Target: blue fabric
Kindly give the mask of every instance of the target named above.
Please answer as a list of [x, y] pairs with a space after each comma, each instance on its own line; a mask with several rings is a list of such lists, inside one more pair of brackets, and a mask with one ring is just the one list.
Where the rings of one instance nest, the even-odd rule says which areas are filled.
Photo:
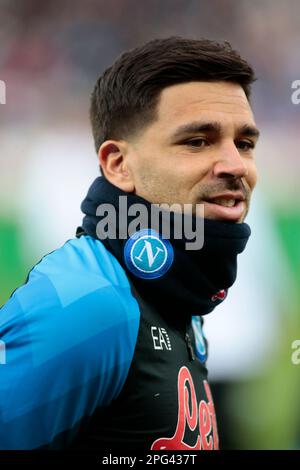
[[62, 432], [68, 442], [74, 438], [81, 420], [93, 414], [97, 407], [108, 405], [118, 396], [126, 380], [133, 356], [138, 333], [140, 314], [137, 302], [133, 296], [124, 270], [116, 259], [100, 241], [87, 235], [67, 241], [64, 246], [44, 257], [30, 272], [27, 283], [15, 291], [10, 299], [0, 310], [0, 335], [1, 349], [0, 372], [0, 449], [33, 449], [50, 444]]

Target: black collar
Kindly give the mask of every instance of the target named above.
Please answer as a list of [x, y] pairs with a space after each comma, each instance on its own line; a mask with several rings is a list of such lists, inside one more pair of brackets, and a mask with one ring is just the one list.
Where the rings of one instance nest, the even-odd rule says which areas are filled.
[[[238, 224], [207, 219], [202, 219], [204, 226], [204, 246], [198, 250], [186, 250], [187, 238], [177, 239], [172, 235], [169, 240], [174, 258], [166, 272], [159, 277], [149, 278], [138, 277], [128, 261], [130, 241], [126, 244], [129, 237], [125, 239], [110, 237], [102, 241], [105, 245], [119, 261], [137, 290], [147, 300], [164, 312], [176, 312], [187, 315], [203, 315], [212, 311], [226, 296], [228, 288], [235, 282], [237, 271], [237, 255], [243, 251], [250, 235], [250, 227], [244, 223]], [[119, 196], [126, 196], [127, 208], [137, 203], [142, 203], [148, 208], [150, 214], [151, 203], [140, 197], [131, 193], [126, 193], [112, 184], [102, 176], [95, 179], [80, 207], [85, 215], [82, 226], [77, 228], [77, 237], [84, 233], [99, 239], [98, 223], [104, 220], [105, 215], [95, 215], [99, 204], [108, 203], [115, 207], [117, 217], [119, 213]], [[140, 228], [152, 228], [150, 220], [147, 220], [145, 226]], [[119, 225], [118, 218], [116, 218], [116, 232], [118, 235]], [[128, 224], [133, 220], [133, 216], [128, 218]], [[196, 217], [191, 216], [194, 223]], [[124, 253], [124, 249], [128, 251], [126, 256]], [[174, 223], [173, 215], [170, 220]]]

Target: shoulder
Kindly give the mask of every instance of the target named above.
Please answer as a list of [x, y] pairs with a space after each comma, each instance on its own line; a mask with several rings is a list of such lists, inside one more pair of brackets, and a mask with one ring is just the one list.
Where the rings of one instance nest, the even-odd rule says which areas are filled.
[[25, 311], [33, 302], [36, 306], [39, 301], [44, 304], [46, 300], [53, 304], [60, 305], [63, 310], [72, 305], [80, 304], [91, 307], [97, 301], [101, 301], [101, 309], [111, 308], [112, 304], [121, 308], [127, 305], [133, 307], [136, 303], [131, 291], [129, 281], [123, 268], [117, 260], [105, 247], [102, 242], [89, 236], [80, 236], [82, 237], [68, 240], [63, 246], [46, 255], [33, 267], [28, 276], [26, 283], [14, 292]]
[[[140, 311], [136, 300], [132, 293], [126, 273], [118, 261], [105, 247], [100, 241], [88, 236], [82, 236], [67, 241], [64, 245], [46, 256], [32, 269], [25, 284], [16, 290], [1, 311], [0, 330], [9, 323], [11, 333], [19, 329], [22, 324], [26, 323], [26, 331], [30, 333], [31, 338], [39, 339], [38, 343], [43, 345], [40, 350], [47, 354], [59, 353], [89, 341], [91, 345], [96, 338], [100, 341], [109, 341], [109, 350], [127, 350], [130, 357], [134, 348], [138, 332], [140, 317]], [[50, 345], [50, 340], [56, 344]]]
[[[0, 311], [0, 363], [2, 378], [0, 389], [0, 449], [31, 449], [54, 442], [57, 436], [71, 436], [82, 419], [92, 415], [98, 406], [106, 406], [118, 396], [123, 387], [130, 369], [138, 334], [140, 314], [137, 302], [132, 295], [126, 273], [111, 253], [107, 251], [102, 243], [90, 237], [68, 240], [62, 247], [47, 255], [31, 270], [26, 283], [15, 291]], [[32, 433], [27, 432], [29, 428], [34, 429]]]

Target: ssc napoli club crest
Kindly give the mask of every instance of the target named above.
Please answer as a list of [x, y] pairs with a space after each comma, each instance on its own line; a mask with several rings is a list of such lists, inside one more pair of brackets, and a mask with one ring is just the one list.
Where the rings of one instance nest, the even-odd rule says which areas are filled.
[[138, 277], [145, 279], [152, 279], [161, 277], [168, 271], [172, 264], [174, 259], [174, 253], [173, 248], [170, 242], [159, 235], [155, 230], [149, 229], [144, 229], [134, 233], [127, 241], [124, 248], [124, 259], [128, 270]]

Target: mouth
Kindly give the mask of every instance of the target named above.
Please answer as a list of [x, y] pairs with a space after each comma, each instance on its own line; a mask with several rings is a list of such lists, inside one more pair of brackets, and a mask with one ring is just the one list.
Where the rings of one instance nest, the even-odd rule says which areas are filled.
[[204, 216], [208, 218], [227, 221], [230, 221], [238, 223], [242, 221], [246, 210], [246, 203], [244, 195], [239, 193], [238, 194], [232, 193], [228, 193], [220, 195], [211, 198], [205, 199], [202, 201], [204, 204]]

